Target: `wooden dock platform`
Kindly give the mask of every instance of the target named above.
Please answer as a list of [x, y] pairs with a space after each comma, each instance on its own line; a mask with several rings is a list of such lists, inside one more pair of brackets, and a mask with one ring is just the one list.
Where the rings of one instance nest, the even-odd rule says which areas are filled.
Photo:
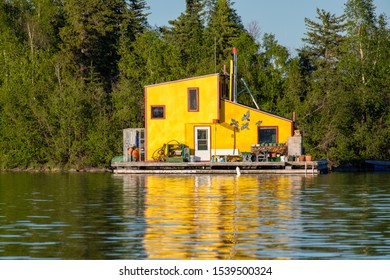
[[327, 160], [319, 160], [321, 161], [281, 162], [113, 162], [111, 165], [112, 171], [117, 174], [235, 174], [237, 173], [236, 169], [239, 168], [241, 174], [315, 174], [325, 173], [328, 171]]

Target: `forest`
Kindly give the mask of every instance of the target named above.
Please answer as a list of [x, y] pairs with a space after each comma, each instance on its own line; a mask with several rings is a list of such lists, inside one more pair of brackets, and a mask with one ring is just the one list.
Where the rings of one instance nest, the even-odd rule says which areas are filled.
[[[334, 166], [350, 163], [358, 163], [367, 158], [390, 159], [390, 31], [385, 13], [377, 16], [373, 0], [345, 0], [343, 15], [339, 16], [317, 7], [315, 18], [303, 18], [306, 28], [303, 47], [292, 54], [286, 47], [279, 44], [275, 35], [263, 31], [256, 21], [245, 27], [231, 0], [186, 0], [186, 8], [178, 18], [171, 20], [167, 26], [151, 26], [148, 22], [149, 8], [146, 0], [0, 0], [0, 170], [19, 168], [25, 169], [58, 168], [64, 169], [108, 166], [113, 157], [122, 153], [122, 129], [130, 127], [144, 127], [143, 89], [146, 85], [223, 71], [223, 65], [229, 65], [233, 46], [239, 50], [238, 76], [244, 78], [261, 109], [289, 118], [296, 112], [296, 127], [303, 133], [305, 149], [315, 159], [326, 158]], [[252, 106], [251, 98], [240, 94], [238, 102]]]

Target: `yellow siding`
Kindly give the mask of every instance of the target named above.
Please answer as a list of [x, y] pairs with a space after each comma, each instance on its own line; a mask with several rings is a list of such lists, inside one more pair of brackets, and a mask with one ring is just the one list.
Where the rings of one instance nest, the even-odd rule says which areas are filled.
[[[146, 136], [146, 160], [152, 160], [152, 153], [173, 139], [179, 142], [193, 147], [193, 132], [189, 132], [187, 124], [198, 123], [210, 124], [219, 118], [219, 74], [211, 75], [150, 86], [145, 87], [145, 114]], [[198, 88], [199, 92], [199, 112], [188, 112], [188, 88]], [[165, 106], [165, 119], [151, 119], [151, 106], [161, 105]], [[186, 135], [191, 135], [191, 138], [186, 138]]]
[[[258, 144], [258, 127], [255, 122], [262, 121], [261, 126], [268, 127], [277, 127], [278, 131], [278, 143], [287, 143], [288, 137], [292, 135], [292, 121], [284, 118], [261, 111], [225, 100], [226, 101], [222, 101], [221, 116], [221, 123], [218, 125], [216, 134], [214, 135], [217, 139], [212, 142], [217, 144], [217, 149], [233, 148], [234, 142], [234, 131], [230, 124], [232, 118], [239, 122], [239, 129], [236, 133], [236, 147], [242, 152], [249, 152], [252, 144]], [[242, 121], [242, 118], [249, 109], [250, 113], [249, 129], [241, 130], [241, 126], [248, 121]]]
[[[262, 121], [261, 126], [268, 127], [277, 127], [278, 131], [278, 143], [287, 143], [288, 137], [292, 136], [292, 121], [284, 118], [261, 111], [242, 105], [225, 100], [221, 100], [221, 117], [219, 123], [215, 124], [209, 124], [195, 123], [186, 125], [186, 133], [187, 145], [192, 149], [194, 149], [194, 126], [209, 126], [211, 133], [211, 149], [234, 149], [234, 137], [236, 137], [236, 148], [240, 150], [240, 152], [250, 152], [251, 145], [258, 143], [258, 128], [256, 124], [257, 121]], [[250, 112], [249, 130], [243, 130], [239, 129], [235, 134], [233, 128], [230, 124], [232, 118], [239, 122], [239, 127], [248, 121], [242, 121], [242, 116], [249, 110]]]
[[[145, 102], [146, 156], [147, 161], [153, 160], [153, 153], [167, 143], [174, 140], [186, 145], [191, 149], [193, 155], [195, 142], [194, 136], [195, 126], [202, 126], [210, 127], [210, 138], [211, 150], [218, 149], [233, 149], [234, 146], [242, 152], [249, 152], [252, 144], [258, 144], [258, 128], [255, 122], [262, 121], [261, 127], [276, 127], [278, 136], [277, 143], [286, 143], [288, 139], [292, 134], [292, 121], [272, 114], [226, 100], [220, 100], [219, 85], [219, 74], [211, 75], [177, 81], [145, 87]], [[188, 88], [197, 88], [199, 92], [199, 112], [188, 112]], [[242, 121], [242, 116], [250, 110], [249, 130], [238, 130], [235, 134], [233, 128], [230, 124], [232, 118], [238, 121], [240, 127], [248, 121]], [[165, 119], [151, 119], [151, 106], [160, 106], [165, 106]]]

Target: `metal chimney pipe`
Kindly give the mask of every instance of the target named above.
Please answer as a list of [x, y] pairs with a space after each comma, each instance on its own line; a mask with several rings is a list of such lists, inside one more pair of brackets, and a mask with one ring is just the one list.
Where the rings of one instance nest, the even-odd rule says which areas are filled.
[[229, 85], [229, 100], [232, 101], [233, 99], [233, 60], [230, 60], [230, 68]]
[[233, 55], [233, 64], [234, 62], [233, 71], [233, 77], [234, 75], [233, 82], [233, 102], [237, 103], [237, 49], [234, 47], [232, 51]]

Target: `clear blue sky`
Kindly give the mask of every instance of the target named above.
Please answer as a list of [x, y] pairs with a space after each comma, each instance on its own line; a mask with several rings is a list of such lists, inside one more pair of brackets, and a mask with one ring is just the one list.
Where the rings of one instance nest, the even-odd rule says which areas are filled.
[[[294, 54], [295, 49], [303, 46], [302, 39], [306, 31], [304, 20], [305, 17], [315, 20], [317, 7], [330, 12], [338, 16], [342, 14], [344, 10], [346, 0], [233, 0], [235, 8], [246, 28], [251, 21], [256, 21], [261, 29], [262, 34], [267, 33], [271, 33], [275, 35], [279, 43], [287, 48]], [[177, 18], [181, 13], [185, 11], [185, 0], [146, 0], [150, 10], [149, 23], [153, 26], [159, 26], [168, 25], [168, 21]], [[374, 0], [377, 15], [384, 13], [390, 18], [390, 0]]]

